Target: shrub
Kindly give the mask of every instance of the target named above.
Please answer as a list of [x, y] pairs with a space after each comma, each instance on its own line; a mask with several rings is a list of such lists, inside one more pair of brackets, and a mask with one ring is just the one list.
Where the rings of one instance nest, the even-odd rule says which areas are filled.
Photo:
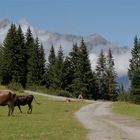
[[129, 101], [130, 101], [130, 94], [128, 93], [122, 92], [118, 94], [118, 101], [126, 101], [124, 102]]
[[140, 104], [140, 95], [135, 95], [131, 96], [133, 97], [133, 103], [138, 104]]
[[24, 92], [23, 91], [23, 86], [22, 88], [21, 84], [13, 82], [8, 85], [7, 86], [8, 89], [14, 91]]
[[63, 90], [59, 90], [57, 93], [58, 96], [71, 97], [72, 97], [72, 94], [70, 92]]

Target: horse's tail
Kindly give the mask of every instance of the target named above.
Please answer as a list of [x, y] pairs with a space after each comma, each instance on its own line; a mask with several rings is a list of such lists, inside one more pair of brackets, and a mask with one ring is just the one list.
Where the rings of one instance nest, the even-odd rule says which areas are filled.
[[40, 105], [40, 103], [36, 101], [35, 97], [33, 95], [33, 98], [38, 105]]

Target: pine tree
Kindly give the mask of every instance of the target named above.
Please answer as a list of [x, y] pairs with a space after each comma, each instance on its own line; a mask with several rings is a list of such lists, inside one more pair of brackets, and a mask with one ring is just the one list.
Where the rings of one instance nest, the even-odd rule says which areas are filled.
[[80, 45], [80, 53], [81, 65], [80, 65], [83, 76], [82, 74], [82, 80], [85, 86], [86, 91], [85, 92], [84, 94], [83, 92], [83, 96], [85, 96], [87, 98], [92, 98], [93, 95], [91, 94], [93, 94], [94, 86], [93, 87], [94, 83], [93, 75], [92, 73], [90, 61], [88, 56], [88, 52], [85, 44], [83, 38]]
[[41, 73], [45, 71], [41, 71], [42, 64], [43, 62], [43, 68], [44, 66], [44, 59], [41, 59], [42, 55], [41, 57], [41, 47], [40, 46], [38, 37], [36, 37], [34, 47], [32, 48], [34, 48], [32, 53], [35, 54], [31, 56], [33, 61], [32, 61], [34, 65], [33, 67], [34, 71], [34, 79], [37, 81], [33, 83], [36, 83], [34, 84], [40, 85], [40, 84], [43, 79], [42, 80], [43, 76], [43, 73]]
[[40, 66], [39, 68], [40, 63], [39, 60], [40, 62], [39, 54], [40, 56], [39, 51], [39, 41], [37, 37], [34, 43], [34, 45], [33, 43], [30, 50], [30, 54], [28, 64], [28, 80], [29, 84], [33, 85], [32, 84], [40, 85], [40, 81], [42, 76], [40, 76]]
[[69, 54], [71, 60], [70, 60], [72, 64], [72, 69], [75, 71], [78, 61], [79, 57], [79, 49], [77, 43], [76, 43], [72, 45], [74, 46], [73, 47], [72, 50]]
[[64, 57], [61, 45], [60, 48], [59, 48], [56, 60], [54, 78], [54, 87], [60, 89], [62, 89], [63, 85], [63, 78], [64, 74], [63, 76], [64, 61]]
[[85, 44], [83, 39], [82, 39], [80, 44], [79, 51], [77, 51], [75, 56], [77, 56], [75, 61], [75, 65], [74, 68], [75, 66], [74, 77], [73, 84], [74, 92], [75, 96], [79, 96], [77, 95], [82, 94], [84, 98], [91, 98], [93, 97], [94, 85], [93, 87], [94, 81], [93, 76], [90, 63], [88, 56], [88, 52]]
[[4, 84], [10, 84], [8, 83], [12, 82], [14, 70], [14, 66], [16, 59], [15, 59], [16, 43], [16, 26], [13, 24], [12, 23], [10, 28], [11, 29], [9, 29], [3, 44], [2, 51], [3, 52], [1, 60], [2, 61], [1, 66], [1, 83]]
[[46, 84], [47, 82], [48, 87], [53, 88], [55, 88], [54, 84], [55, 72], [55, 68], [56, 60], [55, 51], [53, 45], [52, 46], [50, 50], [50, 53], [48, 59], [47, 71], [47, 75], [46, 78], [47, 76], [46, 80], [47, 78]]
[[92, 75], [93, 73], [93, 83], [92, 81], [93, 85], [93, 86], [91, 98], [95, 100], [99, 99], [98, 98], [98, 93], [99, 89], [98, 80], [96, 79], [98, 79], [95, 71], [93, 71]]
[[64, 65], [64, 69], [66, 72], [65, 71], [66, 76], [64, 77], [68, 76], [69, 78], [69, 80], [67, 82], [67, 87], [66, 87], [69, 92], [72, 92], [74, 97], [78, 96], [78, 93], [76, 94], [73, 92], [76, 91], [75, 88], [74, 80], [76, 77], [76, 72], [78, 69], [79, 53], [79, 49], [77, 45], [77, 43], [76, 43], [74, 44], [73, 45], [72, 51], [69, 53], [69, 57], [66, 58]]
[[131, 92], [133, 96], [136, 103], [140, 103], [140, 42], [137, 37], [137, 35], [134, 40], [134, 47], [133, 47], [131, 52], [132, 56], [131, 60], [130, 58], [130, 63], [128, 71], [128, 75], [131, 82]]
[[107, 80], [106, 78], [107, 88], [107, 99], [110, 100], [115, 100], [117, 99], [118, 91], [117, 92], [118, 88], [118, 85], [116, 80], [117, 76], [116, 72], [115, 71], [114, 64], [115, 66], [114, 62], [111, 49], [109, 49], [107, 57], [107, 61], [106, 59], [107, 63], [107, 67], [106, 70], [107, 78], [106, 76]]
[[99, 86], [98, 89], [99, 90], [98, 93], [98, 98], [101, 99], [107, 99], [107, 90], [106, 75], [107, 77], [106, 72], [106, 59], [103, 51], [102, 49], [99, 55], [99, 57], [97, 61], [96, 71], [98, 86]]
[[44, 63], [46, 63], [44, 50], [43, 45], [42, 43], [39, 48], [39, 53], [38, 57], [39, 67], [38, 65], [39, 69], [39, 83], [40, 85], [44, 85], [45, 84], [45, 80], [44, 75], [45, 77], [46, 64]]
[[8, 84], [11, 82], [15, 82], [21, 84], [24, 88], [26, 85], [27, 81], [27, 79], [29, 84], [41, 84], [42, 81], [44, 77], [43, 78], [45, 71], [45, 56], [43, 48], [43, 46], [40, 46], [38, 39], [37, 38], [35, 42], [30, 29], [31, 28], [28, 28], [26, 36], [26, 44], [24, 35], [20, 26], [19, 26], [17, 30], [16, 27], [14, 24], [12, 24], [10, 29], [9, 29], [6, 37], [4, 41], [3, 45], [0, 49], [0, 60], [1, 64], [0, 69], [0, 79], [2, 84]]
[[25, 45], [27, 52], [27, 65], [28, 63], [28, 62], [31, 56], [33, 45], [34, 47], [34, 42], [35, 42], [31, 31], [30, 28], [28, 28], [25, 36], [26, 40], [25, 38]]
[[2, 62], [3, 54], [3, 48], [1, 44], [0, 47], [0, 65], [1, 63], [0, 68], [0, 84], [2, 80], [2, 74], [1, 76], [2, 72], [2, 64], [3, 60]]
[[27, 73], [27, 51], [25, 46], [25, 42], [24, 35], [20, 26], [19, 26], [17, 30], [16, 39], [16, 45], [14, 51], [15, 52], [14, 59], [15, 59], [14, 63], [15, 61], [14, 66], [13, 77], [12, 82], [15, 82], [21, 84], [24, 88], [26, 85], [27, 79], [26, 81]]
[[70, 92], [72, 92], [71, 86], [73, 79], [73, 75], [74, 77], [73, 72], [74, 72], [72, 62], [70, 57], [68, 55], [65, 59], [64, 63], [63, 74], [63, 84], [62, 88]]
[[71, 86], [73, 94], [74, 97], [78, 97], [79, 94], [85, 94], [85, 86], [82, 80], [82, 74], [83, 76], [81, 69], [82, 69], [81, 66], [81, 58], [80, 58], [81, 56], [79, 46], [78, 48], [77, 44], [74, 44], [73, 49], [74, 50], [70, 53], [71, 57], [72, 64], [73, 70], [73, 78]]
[[35, 41], [34, 39], [31, 31], [29, 27], [27, 30], [26, 37], [26, 45], [25, 43], [27, 50], [28, 54], [27, 55], [27, 71], [28, 69], [27, 73], [28, 71], [27, 76], [27, 84], [30, 85], [37, 84], [38, 81], [35, 81], [39, 78], [37, 77], [36, 76], [38, 72], [37, 71], [37, 64], [38, 66], [37, 61], [37, 56], [38, 58], [37, 54], [38, 56], [37, 51], [38, 51], [37, 49], [37, 45], [36, 47]]

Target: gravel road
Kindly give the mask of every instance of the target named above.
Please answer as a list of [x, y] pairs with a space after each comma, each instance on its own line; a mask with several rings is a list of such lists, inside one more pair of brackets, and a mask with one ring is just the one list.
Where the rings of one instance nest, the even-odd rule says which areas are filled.
[[89, 132], [87, 138], [89, 140], [140, 140], [140, 123], [131, 119], [127, 117], [116, 115], [112, 113], [111, 112], [111, 102], [106, 102], [98, 101], [83, 107], [77, 112], [76, 111], [76, 116], [84, 126], [85, 128], [89, 130]]

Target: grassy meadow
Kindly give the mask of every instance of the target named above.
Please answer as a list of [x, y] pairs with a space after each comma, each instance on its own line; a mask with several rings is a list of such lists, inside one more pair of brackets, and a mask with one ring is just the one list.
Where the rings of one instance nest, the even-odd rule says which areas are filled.
[[118, 114], [125, 115], [138, 120], [140, 121], [140, 105], [133, 104], [125, 102], [115, 102], [112, 107], [113, 112]]
[[85, 104], [86, 103], [77, 102], [73, 102], [67, 103], [63, 101], [53, 101], [49, 100], [45, 97], [39, 96], [35, 96], [37, 101], [41, 103], [41, 105], [36, 104], [34, 100], [33, 103], [33, 110], [32, 114], [27, 114], [28, 106], [21, 106], [23, 113], [22, 115], [16, 106], [14, 113], [14, 116], [8, 117], [7, 115], [8, 111], [8, 107], [4, 107], [0, 106], [0, 140], [85, 140], [86, 138], [86, 131], [83, 127], [78, 121], [75, 117], [74, 114], [79, 108]]

